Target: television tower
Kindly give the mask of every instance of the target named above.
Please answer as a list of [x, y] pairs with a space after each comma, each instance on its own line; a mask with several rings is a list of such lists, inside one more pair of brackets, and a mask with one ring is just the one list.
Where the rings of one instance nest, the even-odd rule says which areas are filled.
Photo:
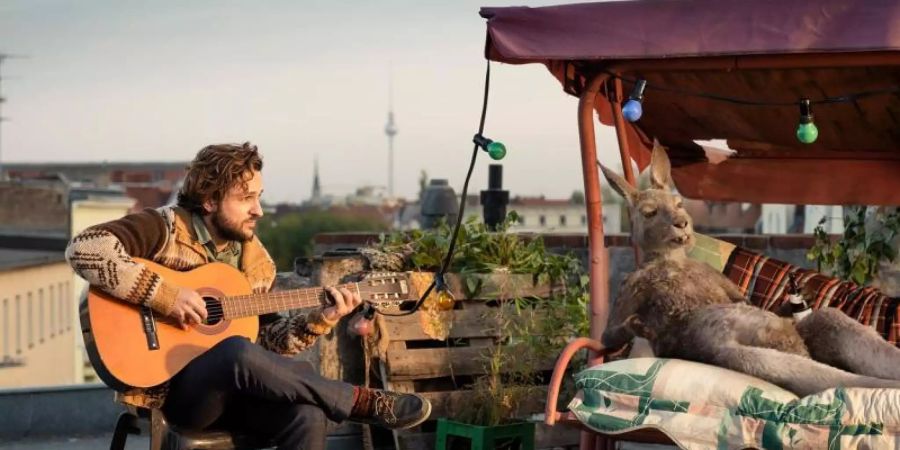
[[394, 137], [398, 132], [394, 121], [393, 104], [393, 98], [392, 75], [389, 79], [389, 107], [387, 123], [384, 130], [388, 138], [388, 193], [389, 197], [394, 197], [394, 176], [393, 153], [393, 143]]
[[314, 160], [314, 171], [313, 184], [311, 196], [311, 200], [315, 202], [319, 201], [321, 197], [321, 190], [317, 154]]

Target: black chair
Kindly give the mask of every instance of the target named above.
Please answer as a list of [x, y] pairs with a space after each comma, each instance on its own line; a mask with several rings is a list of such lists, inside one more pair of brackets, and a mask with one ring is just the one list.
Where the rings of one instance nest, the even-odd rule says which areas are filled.
[[150, 450], [245, 450], [269, 448], [275, 446], [273, 442], [246, 435], [237, 434], [222, 430], [214, 430], [198, 431], [181, 429], [168, 423], [161, 410], [157, 409], [151, 409], [126, 405], [127, 410], [119, 415], [110, 446], [110, 450], [124, 450], [128, 434], [138, 435], [149, 432], [150, 440]]

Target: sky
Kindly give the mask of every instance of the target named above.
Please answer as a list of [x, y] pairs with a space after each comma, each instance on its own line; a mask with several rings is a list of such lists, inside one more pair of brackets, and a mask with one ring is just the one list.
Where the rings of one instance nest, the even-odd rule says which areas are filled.
[[[119, 161], [187, 161], [206, 144], [249, 141], [259, 146], [264, 159], [265, 202], [299, 202], [310, 196], [314, 161], [317, 157], [323, 192], [343, 196], [363, 185], [387, 186], [388, 150], [384, 132], [392, 89], [397, 135], [394, 142], [395, 195], [415, 198], [421, 170], [430, 178], [446, 178], [457, 193], [461, 191], [480, 114], [484, 76], [485, 21], [477, 14], [481, 6], [547, 5], [559, 2], [449, 0], [319, 1], [314, 0], [150, 2], [116, 1], [7, 0], [0, 1], [0, 53], [26, 55], [24, 59], [8, 59], [2, 66], [3, 121], [0, 131], [0, 162]], [[560, 85], [542, 65], [507, 65], [491, 62], [491, 86], [485, 135], [505, 143], [509, 151], [504, 161], [504, 187], [514, 195], [566, 198], [575, 190], [583, 190], [576, 118], [577, 99], [563, 93]], [[610, 166], [619, 166], [613, 129], [598, 128], [599, 159]], [[486, 188], [489, 159], [483, 151], [478, 157], [469, 193]]]

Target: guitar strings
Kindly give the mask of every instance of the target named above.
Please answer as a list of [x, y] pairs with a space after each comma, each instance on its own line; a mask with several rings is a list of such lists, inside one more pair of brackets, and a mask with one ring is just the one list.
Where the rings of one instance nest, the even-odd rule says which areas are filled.
[[[269, 311], [274, 303], [279, 309], [286, 309], [303, 308], [320, 305], [328, 298], [327, 292], [322, 288], [303, 288], [290, 290], [228, 296], [220, 299], [213, 297], [205, 297], [207, 316], [207, 322], [212, 320], [216, 321], [224, 319], [227, 313], [238, 315], [258, 315]], [[336, 287], [345, 288], [360, 290], [360, 283], [347, 283]], [[227, 312], [225, 304], [226, 300], [228, 303]]]
[[[225, 301], [229, 301], [229, 308], [238, 314], [245, 313], [257, 314], [263, 312], [270, 307], [272, 303], [281, 304], [286, 308], [290, 306], [301, 308], [322, 304], [321, 300], [327, 298], [325, 291], [320, 289], [311, 288], [313, 291], [301, 290], [279, 291], [265, 293], [230, 296], [220, 299], [210, 298], [206, 299], [207, 321], [224, 319], [225, 313]], [[300, 304], [290, 304], [284, 300], [301, 300]], [[342, 287], [356, 287], [356, 283], [339, 286]]]

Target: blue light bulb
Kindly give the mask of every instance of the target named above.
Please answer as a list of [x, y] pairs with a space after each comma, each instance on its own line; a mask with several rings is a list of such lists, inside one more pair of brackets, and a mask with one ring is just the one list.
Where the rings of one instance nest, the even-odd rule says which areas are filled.
[[630, 122], [636, 122], [641, 118], [642, 114], [642, 106], [640, 101], [633, 99], [627, 101], [622, 109], [623, 117]]

